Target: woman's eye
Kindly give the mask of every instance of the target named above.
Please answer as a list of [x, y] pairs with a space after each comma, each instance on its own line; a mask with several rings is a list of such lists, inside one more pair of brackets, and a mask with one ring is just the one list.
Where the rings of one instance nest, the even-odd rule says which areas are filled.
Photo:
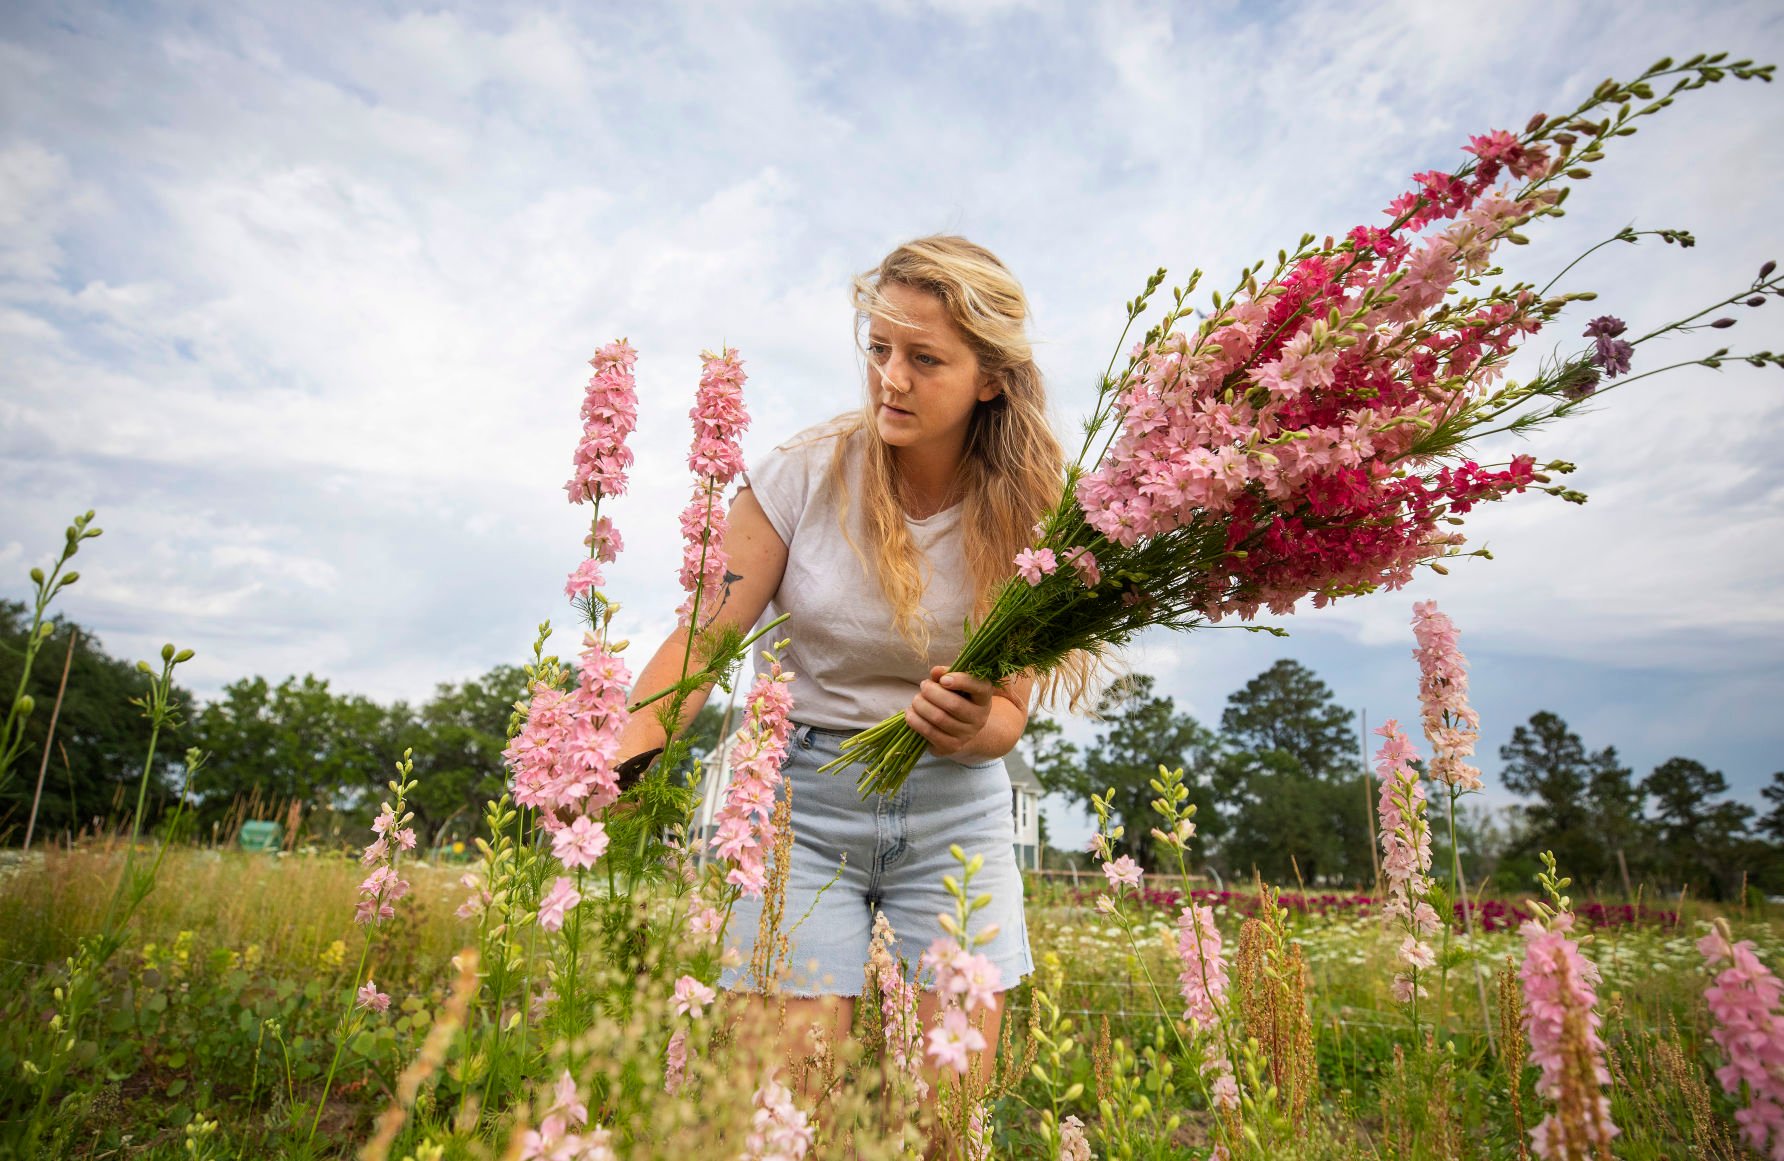
[[938, 360], [932, 356], [927, 354], [919, 354], [917, 357], [919, 361], [923, 362], [928, 365], [940, 365]]

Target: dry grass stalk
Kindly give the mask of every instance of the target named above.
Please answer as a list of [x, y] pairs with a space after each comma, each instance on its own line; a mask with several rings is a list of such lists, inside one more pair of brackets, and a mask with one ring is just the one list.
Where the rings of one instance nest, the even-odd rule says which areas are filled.
[[1302, 1125], [1318, 1079], [1308, 998], [1310, 973], [1298, 945], [1291, 943], [1274, 896], [1260, 885], [1260, 915], [1242, 923], [1234, 967], [1239, 1013], [1246, 1035], [1256, 1039], [1266, 1061], [1270, 1083], [1276, 1087], [1282, 1106], [1292, 1125]]
[[1527, 1047], [1522, 1028], [1522, 999], [1514, 960], [1508, 954], [1503, 968], [1497, 973], [1500, 1058], [1505, 1070], [1519, 1161], [1529, 1161], [1526, 1130], [1522, 1104], [1522, 1079]]
[[756, 941], [751, 954], [750, 971], [756, 990], [764, 994], [776, 993], [790, 961], [790, 938], [783, 929], [787, 879], [790, 873], [793, 832], [790, 821], [792, 789], [791, 783], [784, 783], [785, 793], [778, 797], [771, 819], [776, 837], [766, 885]]
[[1110, 1025], [1106, 1015], [1101, 1017], [1098, 1036], [1092, 1050], [1092, 1056], [1096, 1095], [1099, 1106], [1110, 1098], [1110, 1083], [1112, 1071], [1112, 1051]]
[[394, 1099], [380, 1114], [375, 1134], [360, 1151], [361, 1161], [386, 1161], [390, 1148], [415, 1102], [421, 1085], [436, 1072], [443, 1062], [451, 1040], [463, 1025], [470, 1001], [478, 988], [478, 951], [474, 948], [465, 948], [457, 958], [458, 971], [450, 996], [430, 1028], [416, 1059], [399, 1075]]
[[1658, 1038], [1654, 1045], [1654, 1057], [1659, 1069], [1670, 1086], [1682, 1095], [1692, 1123], [1692, 1156], [1703, 1161], [1732, 1161], [1742, 1155], [1742, 1147], [1724, 1121], [1714, 1113], [1712, 1094], [1699, 1066], [1687, 1057], [1677, 1042], [1675, 1027], [1672, 1036]]
[[1447, 1056], [1439, 1057], [1429, 1085], [1429, 1107], [1432, 1117], [1430, 1140], [1435, 1147], [1436, 1155], [1446, 1161], [1454, 1161], [1462, 1155], [1462, 1126], [1452, 1115], [1452, 1062]]

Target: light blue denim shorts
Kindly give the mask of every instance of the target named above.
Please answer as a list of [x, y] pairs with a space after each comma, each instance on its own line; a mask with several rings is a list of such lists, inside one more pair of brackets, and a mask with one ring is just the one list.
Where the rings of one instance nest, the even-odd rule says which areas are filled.
[[[972, 878], [969, 895], [989, 894], [992, 902], [972, 915], [968, 933], [981, 933], [996, 923], [999, 934], [979, 950], [999, 967], [1003, 988], [1013, 987], [1034, 968], [1024, 917], [1022, 878], [1015, 859], [1011, 782], [1002, 759], [969, 766], [926, 752], [897, 793], [861, 798], [857, 789], [860, 767], [820, 774], [819, 768], [838, 756], [840, 743], [852, 733], [796, 724], [790, 736], [781, 793], [791, 788], [794, 838], [782, 929], [790, 936], [789, 975], [782, 990], [793, 995], [860, 995], [876, 911], [884, 913], [898, 939], [891, 952], [915, 970], [921, 953], [944, 932], [936, 916], [955, 913], [956, 902], [943, 885], [943, 875], [962, 875], [949, 846], [984, 856], [984, 866]], [[725, 942], [742, 950], [742, 964], [721, 973], [721, 988], [754, 987], [748, 967], [760, 920], [761, 899], [739, 898], [727, 927]]]

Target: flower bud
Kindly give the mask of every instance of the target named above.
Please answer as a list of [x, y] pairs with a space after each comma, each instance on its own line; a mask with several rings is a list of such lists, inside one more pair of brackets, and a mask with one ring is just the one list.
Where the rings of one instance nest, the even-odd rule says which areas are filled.
[[1724, 329], [1736, 325], [1736, 320], [1730, 316], [1715, 320], [1709, 325], [1715, 329]]
[[193, 650], [188, 648], [178, 652], [173, 659], [175, 664], [183, 663], [192, 659], [196, 655]]
[[30, 571], [30, 579], [36, 584], [40, 585], [44, 582], [45, 576], [41, 568], [33, 567]]
[[163, 662], [168, 662], [172, 660], [175, 650], [173, 645], [170, 643], [164, 645], [160, 655]]
[[1777, 263], [1773, 260], [1768, 260], [1762, 266], [1759, 271], [1758, 278], [1762, 280], [1766, 279], [1776, 268]]
[[28, 693], [18, 697], [15, 706], [20, 717], [28, 717], [34, 710], [34, 700]]
[[1765, 301], [1764, 295], [1754, 295], [1744, 300], [1744, 304], [1750, 307], [1756, 307], [1764, 305]]

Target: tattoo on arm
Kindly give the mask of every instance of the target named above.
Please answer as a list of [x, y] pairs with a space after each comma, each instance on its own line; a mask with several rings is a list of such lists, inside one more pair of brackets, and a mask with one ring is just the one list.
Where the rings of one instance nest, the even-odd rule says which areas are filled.
[[723, 579], [723, 585], [718, 603], [712, 610], [703, 627], [711, 626], [728, 601], [733, 585], [743, 579], [741, 575], [727, 570]]

